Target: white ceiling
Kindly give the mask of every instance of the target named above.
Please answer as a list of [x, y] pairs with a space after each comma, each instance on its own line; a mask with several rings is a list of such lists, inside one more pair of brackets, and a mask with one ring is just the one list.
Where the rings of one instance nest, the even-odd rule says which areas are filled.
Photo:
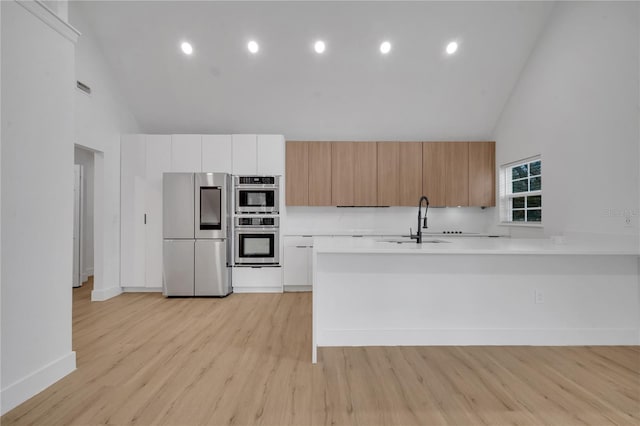
[[[359, 139], [396, 140], [479, 139], [488, 138], [553, 8], [553, 3], [535, 2], [196, 2], [177, 1], [95, 2], [79, 4], [80, 12], [90, 26], [145, 133], [282, 133], [289, 139]], [[194, 55], [186, 58], [178, 48], [183, 39], [193, 43]], [[313, 43], [318, 37], [326, 41], [327, 50], [322, 56], [313, 53]], [[449, 57], [443, 52], [447, 43], [454, 39], [461, 45], [456, 55]], [[260, 42], [260, 52], [253, 57], [245, 46], [251, 38]], [[392, 42], [391, 54], [382, 56], [378, 45], [385, 39]]]

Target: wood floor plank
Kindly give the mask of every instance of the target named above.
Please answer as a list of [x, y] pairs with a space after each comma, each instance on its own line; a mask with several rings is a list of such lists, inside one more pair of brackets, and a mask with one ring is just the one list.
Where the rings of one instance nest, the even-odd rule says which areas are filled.
[[616, 424], [606, 415], [606, 407], [598, 400], [591, 398], [584, 394], [583, 390], [567, 381], [564, 377], [552, 377], [547, 370], [547, 365], [538, 354], [544, 348], [529, 348], [528, 354], [524, 356], [518, 352], [519, 347], [499, 354], [499, 363], [510, 372], [513, 376], [518, 378], [529, 387], [568, 415], [567, 424], [584, 424], [588, 425], [599, 424]]
[[311, 295], [307, 293], [267, 294], [233, 294], [226, 298], [185, 298], [167, 299], [155, 293], [124, 294], [104, 302], [90, 302], [91, 284], [73, 291], [73, 347], [77, 354], [77, 370], [0, 418], [3, 425], [401, 425], [525, 425], [640, 424], [640, 351], [638, 347], [371, 347], [321, 348], [317, 366], [310, 363], [311, 333]]
[[[638, 401], [640, 390], [640, 376], [636, 375], [635, 378], [619, 374], [611, 374], [610, 368], [603, 368], [601, 364], [596, 368], [583, 357], [558, 357], [554, 356], [556, 352], [548, 350], [537, 354], [540, 358], [547, 361], [546, 368], [553, 372], [559, 379], [568, 381], [589, 395], [591, 399], [600, 401], [612, 418], [619, 423], [631, 422], [640, 425], [640, 405]], [[605, 352], [610, 355], [614, 353], [621, 355], [628, 351], [618, 350], [614, 352], [610, 349]], [[640, 371], [640, 365], [636, 365], [635, 371]], [[600, 384], [607, 384], [606, 388]]]

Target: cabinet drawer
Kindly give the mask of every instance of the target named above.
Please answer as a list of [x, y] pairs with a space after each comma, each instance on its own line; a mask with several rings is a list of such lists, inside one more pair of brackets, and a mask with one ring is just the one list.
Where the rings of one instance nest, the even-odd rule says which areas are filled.
[[313, 237], [294, 236], [290, 237], [283, 237], [284, 247], [313, 247], [313, 243], [314, 239]]
[[233, 267], [232, 280], [234, 292], [282, 292], [282, 267]]

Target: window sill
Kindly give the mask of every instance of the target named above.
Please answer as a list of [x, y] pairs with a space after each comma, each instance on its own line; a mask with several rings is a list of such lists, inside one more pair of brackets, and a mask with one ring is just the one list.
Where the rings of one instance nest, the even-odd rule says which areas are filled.
[[496, 225], [500, 226], [519, 227], [541, 228], [544, 228], [544, 225], [541, 223], [529, 223], [505, 222], [501, 222]]

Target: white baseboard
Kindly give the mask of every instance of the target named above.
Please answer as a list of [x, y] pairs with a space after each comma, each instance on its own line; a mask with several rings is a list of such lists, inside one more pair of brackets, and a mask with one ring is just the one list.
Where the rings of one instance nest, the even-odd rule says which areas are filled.
[[324, 329], [318, 331], [317, 346], [440, 346], [505, 345], [550, 346], [619, 345], [639, 345], [638, 329], [354, 329], [336, 330]]
[[235, 287], [234, 285], [233, 290], [234, 293], [282, 293], [284, 289], [280, 286], [266, 287]]
[[104, 301], [119, 295], [123, 292], [121, 287], [110, 287], [112, 288], [93, 290], [91, 294], [91, 301]]
[[292, 285], [288, 286], [284, 286], [284, 292], [311, 292], [312, 290], [312, 285]]
[[121, 292], [128, 293], [133, 293], [152, 292], [158, 292], [162, 293], [163, 289], [162, 287], [123, 287]]
[[68, 354], [46, 365], [0, 391], [0, 415], [3, 415], [72, 372], [76, 369], [76, 353], [72, 351]]
[[81, 278], [83, 283], [87, 281], [90, 276], [94, 275], [93, 268], [92, 266], [92, 268], [88, 268], [81, 274]]

